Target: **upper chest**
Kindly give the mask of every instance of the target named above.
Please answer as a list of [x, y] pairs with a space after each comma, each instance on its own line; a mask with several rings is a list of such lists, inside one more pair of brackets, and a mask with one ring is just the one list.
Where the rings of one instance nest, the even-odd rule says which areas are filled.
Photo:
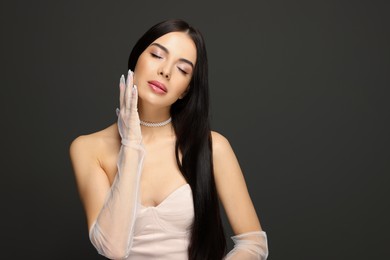
[[[175, 154], [175, 140], [165, 139], [157, 142], [145, 143], [144, 145], [146, 153], [143, 162], [140, 185], [141, 195], [141, 203], [146, 206], [154, 206], [158, 205], [176, 189], [186, 183], [186, 182], [177, 165]], [[111, 184], [112, 184], [117, 173], [117, 164], [120, 147], [120, 142], [119, 144], [108, 146], [102, 154], [100, 161], [102, 167], [105, 171]]]
[[[155, 178], [161, 175], [169, 174], [169, 172], [175, 172], [179, 171], [176, 161], [175, 152], [175, 140], [166, 139], [155, 142], [143, 144], [146, 152], [144, 157], [143, 164], [142, 178], [147, 178], [151, 177]], [[111, 185], [113, 181], [117, 172], [117, 163], [119, 155], [120, 147], [120, 143], [116, 143], [111, 142], [106, 144], [101, 150], [100, 154], [99, 159], [101, 166], [106, 172]], [[152, 174], [154, 176], [148, 176]]]

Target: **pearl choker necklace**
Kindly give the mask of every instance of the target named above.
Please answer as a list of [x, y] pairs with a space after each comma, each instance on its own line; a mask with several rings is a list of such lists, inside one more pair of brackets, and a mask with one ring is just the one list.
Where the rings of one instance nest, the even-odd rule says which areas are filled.
[[148, 122], [140, 120], [140, 124], [144, 126], [151, 127], [159, 127], [164, 126], [171, 122], [172, 120], [172, 119], [170, 116], [168, 119], [162, 122], [158, 122], [156, 123], [152, 122]]

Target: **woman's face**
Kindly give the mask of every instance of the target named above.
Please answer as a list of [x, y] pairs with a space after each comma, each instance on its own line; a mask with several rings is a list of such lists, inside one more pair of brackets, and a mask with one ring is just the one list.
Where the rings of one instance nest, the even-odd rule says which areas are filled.
[[134, 83], [137, 84], [139, 97], [142, 101], [156, 106], [163, 107], [171, 106], [176, 100], [184, 96], [192, 77], [196, 60], [196, 47], [193, 41], [186, 33], [180, 32], [172, 32], [164, 35], [157, 39], [145, 49], [143, 53], [139, 56], [134, 72]]

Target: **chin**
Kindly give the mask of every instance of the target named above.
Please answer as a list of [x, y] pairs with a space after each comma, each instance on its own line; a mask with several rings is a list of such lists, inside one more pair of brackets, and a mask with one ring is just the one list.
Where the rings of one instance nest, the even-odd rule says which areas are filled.
[[171, 105], [165, 101], [162, 97], [157, 96], [149, 93], [145, 95], [139, 95], [139, 102], [143, 104], [142, 105], [154, 106], [159, 107], [166, 107]]

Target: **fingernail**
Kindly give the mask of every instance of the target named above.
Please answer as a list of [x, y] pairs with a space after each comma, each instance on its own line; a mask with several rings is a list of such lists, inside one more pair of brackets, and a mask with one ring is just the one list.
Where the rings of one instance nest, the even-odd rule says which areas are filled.
[[135, 85], [133, 85], [133, 91], [132, 89], [133, 93], [136, 91], [137, 91], [137, 86]]
[[128, 77], [129, 75], [133, 76], [133, 71], [132, 73], [131, 69], [129, 69], [128, 73]]
[[123, 73], [120, 79], [120, 83], [124, 83], [123, 84], [125, 83], [125, 79]]

